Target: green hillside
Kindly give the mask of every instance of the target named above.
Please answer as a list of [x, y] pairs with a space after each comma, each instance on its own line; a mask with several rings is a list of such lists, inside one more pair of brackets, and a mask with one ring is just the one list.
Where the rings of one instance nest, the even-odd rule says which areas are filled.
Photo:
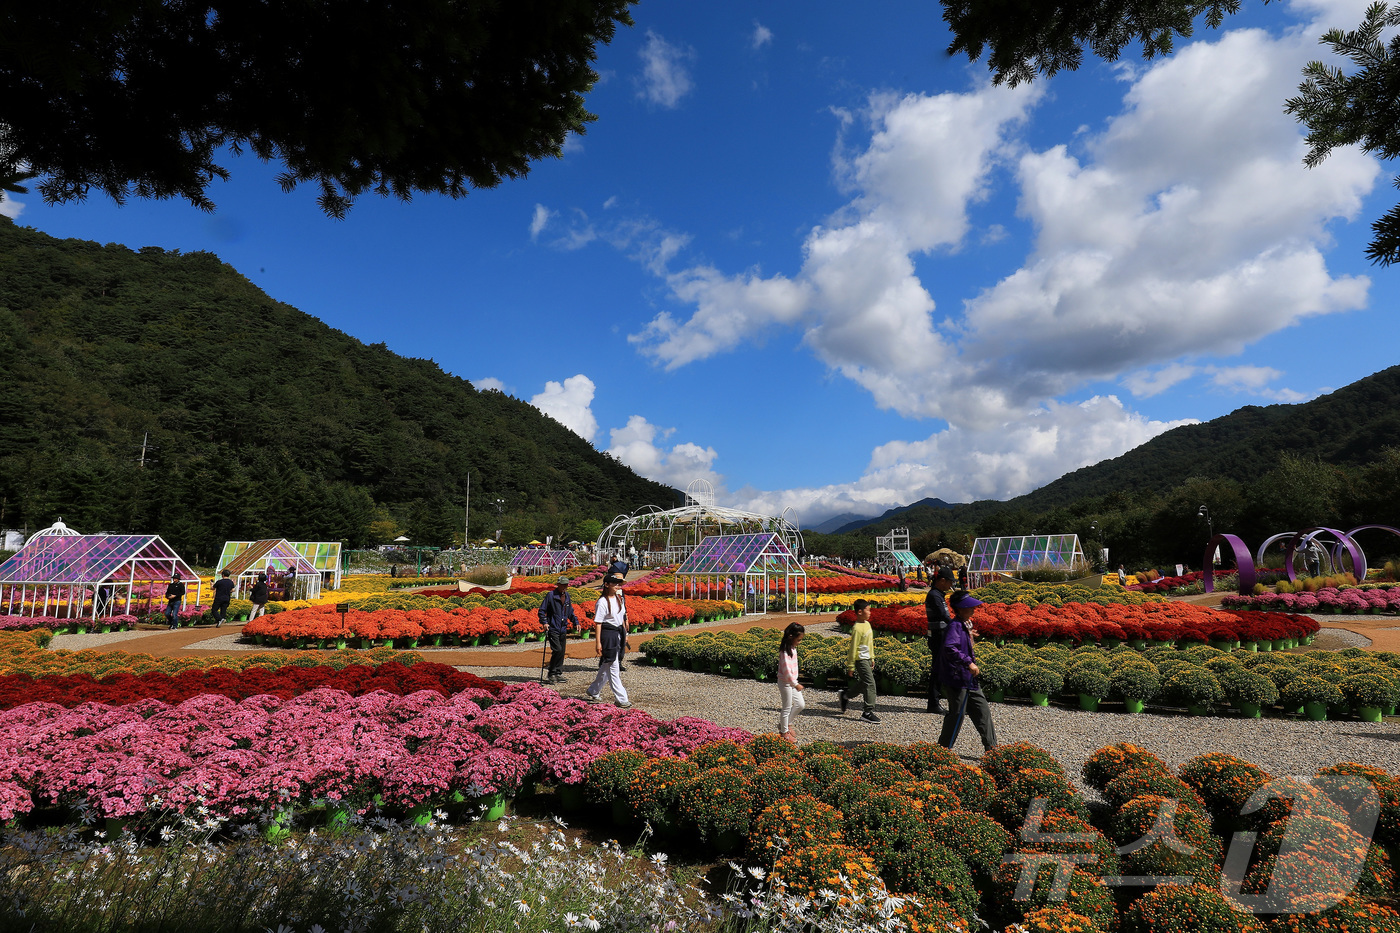
[[[589, 530], [590, 523], [646, 503], [673, 504], [679, 494], [636, 474], [526, 403], [495, 391], [481, 392], [429, 361], [399, 357], [381, 344], [367, 345], [267, 295], [214, 255], [55, 239], [0, 217], [0, 527], [40, 527], [59, 517], [83, 531], [157, 531], [193, 557], [210, 560], [225, 539], [270, 535], [371, 544], [406, 532], [416, 543], [445, 545], [461, 533], [467, 475], [470, 471], [474, 536], [503, 526], [511, 542], [535, 535], [571, 536]], [[147, 431], [156, 459], [143, 467], [135, 461]]]
[[[979, 535], [1074, 532], [1094, 550], [1108, 546], [1112, 563], [1198, 566], [1209, 525], [1196, 514], [1206, 504], [1216, 531], [1238, 533], [1252, 548], [1271, 534], [1307, 526], [1349, 527], [1376, 522], [1400, 527], [1400, 366], [1395, 366], [1311, 401], [1294, 405], [1248, 406], [1209, 422], [1176, 428], [1114, 459], [1077, 470], [1023, 496], [1002, 502], [988, 500], [935, 508], [927, 500], [808, 543], [813, 552], [873, 554], [873, 537], [898, 526], [909, 527], [920, 547], [966, 547]], [[1362, 541], [1369, 550], [1390, 554], [1400, 546], [1393, 537], [1378, 532]]]

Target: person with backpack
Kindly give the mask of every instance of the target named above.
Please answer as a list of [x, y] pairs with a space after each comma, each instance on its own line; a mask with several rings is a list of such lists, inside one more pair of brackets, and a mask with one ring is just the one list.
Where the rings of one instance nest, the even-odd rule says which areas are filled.
[[838, 695], [841, 713], [847, 712], [852, 689], [859, 684], [863, 692], [863, 710], [861, 720], [872, 725], [882, 722], [875, 712], [876, 684], [873, 668], [875, 654], [873, 631], [869, 621], [871, 612], [869, 602], [864, 599], [857, 599], [854, 604], [856, 621], [852, 629], [850, 653], [846, 672], [848, 681]]
[[171, 630], [176, 629], [179, 621], [178, 616], [186, 591], [185, 585], [180, 578], [178, 573], [174, 573], [166, 589], [165, 596], [167, 600], [167, 606], [165, 614]]
[[976, 630], [972, 620], [975, 610], [984, 604], [966, 591], [958, 591], [949, 599], [955, 617], [946, 632], [939, 664], [939, 676], [948, 704], [938, 744], [951, 750], [955, 745], [965, 716], [971, 718], [986, 751], [998, 744], [989, 704], [980, 687], [978, 676], [980, 671], [975, 659], [973, 640]]
[[928, 627], [927, 643], [930, 650], [932, 661], [930, 669], [927, 712], [937, 714], [945, 713], [940, 704], [941, 686], [939, 682], [939, 666], [944, 636], [952, 619], [946, 600], [946, 594], [954, 588], [957, 576], [949, 567], [940, 567], [931, 574], [930, 587], [924, 602]]
[[259, 573], [250, 593], [250, 599], [253, 605], [249, 617], [250, 621], [259, 617], [265, 610], [265, 606], [269, 598], [269, 588], [266, 573]]
[[780, 646], [777, 676], [780, 702], [778, 732], [780, 736], [795, 744], [795, 739], [792, 729], [792, 717], [805, 709], [805, 701], [802, 694], [803, 688], [799, 682], [799, 665], [796, 647], [805, 636], [805, 628], [801, 623], [792, 622], [785, 629]]
[[586, 692], [586, 700], [595, 703], [602, 702], [601, 691], [605, 683], [609, 686], [617, 706], [624, 709], [633, 707], [620, 676], [621, 661], [629, 647], [625, 599], [621, 592], [622, 578], [610, 573], [604, 578], [602, 594], [595, 607], [595, 654], [599, 660], [598, 673]]

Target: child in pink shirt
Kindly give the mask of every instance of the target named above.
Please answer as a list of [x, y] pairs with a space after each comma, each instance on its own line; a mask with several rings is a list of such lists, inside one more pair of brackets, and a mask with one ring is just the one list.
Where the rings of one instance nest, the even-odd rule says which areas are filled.
[[791, 742], [796, 743], [791, 721], [795, 713], [801, 713], [805, 708], [805, 701], [802, 695], [803, 687], [798, 683], [799, 667], [796, 647], [805, 635], [805, 628], [801, 623], [794, 622], [789, 624], [784, 632], [780, 648], [777, 677], [781, 709], [778, 727], [779, 735]]

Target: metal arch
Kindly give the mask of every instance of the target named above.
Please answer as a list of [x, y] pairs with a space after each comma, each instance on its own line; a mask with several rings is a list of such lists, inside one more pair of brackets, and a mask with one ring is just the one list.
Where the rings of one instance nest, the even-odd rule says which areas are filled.
[[1235, 535], [1222, 533], [1214, 536], [1207, 545], [1203, 559], [1203, 588], [1206, 593], [1213, 592], [1213, 554], [1221, 544], [1228, 544], [1234, 554], [1239, 581], [1238, 585], [1240, 594], [1248, 594], [1253, 588], [1256, 581], [1256, 573], [1253, 559], [1245, 543]]
[[1361, 571], [1357, 576], [1358, 582], [1363, 582], [1369, 570], [1364, 553], [1359, 544], [1355, 542], [1354, 536], [1357, 532], [1369, 530], [1382, 530], [1400, 536], [1400, 529], [1380, 524], [1369, 524], [1355, 527], [1346, 533], [1347, 538], [1352, 540], [1357, 550], [1362, 553]]
[[1344, 546], [1352, 558], [1353, 568], [1365, 568], [1365, 556], [1348, 534], [1332, 528], [1318, 526], [1295, 533], [1285, 548], [1285, 572], [1290, 582], [1296, 581], [1297, 575], [1293, 565], [1293, 559], [1298, 546], [1310, 542], [1312, 538], [1321, 533], [1330, 533], [1338, 538], [1339, 546]]
[[1291, 531], [1288, 532], [1276, 534], [1266, 539], [1256, 552], [1254, 560], [1257, 567], [1262, 566], [1264, 562], [1264, 553], [1271, 545], [1280, 540], [1291, 537], [1296, 533]]

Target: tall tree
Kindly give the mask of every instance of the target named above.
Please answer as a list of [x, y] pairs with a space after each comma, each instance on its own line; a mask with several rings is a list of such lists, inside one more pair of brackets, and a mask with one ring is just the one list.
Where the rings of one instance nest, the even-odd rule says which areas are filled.
[[293, 3], [248, 3], [235, 0], [78, 0], [44, 4], [5, 4], [0, 10], [0, 190], [16, 191], [20, 182], [38, 175], [38, 191], [51, 203], [83, 198], [94, 188], [120, 202], [127, 197], [183, 197], [202, 209], [213, 209], [206, 187], [229, 173], [216, 159], [223, 148], [282, 162], [284, 190], [309, 181], [320, 187], [319, 203], [328, 214], [340, 218], [365, 190], [407, 199], [419, 191], [459, 196], [526, 174], [534, 160], [560, 155], [565, 138], [596, 118], [585, 109], [583, 96], [598, 78], [591, 66], [597, 44], [610, 42], [617, 24], [631, 25], [629, 0], [381, 0], [372, 3], [315, 0]]
[[[1237, 0], [943, 0], [944, 18], [955, 35], [947, 53], [965, 54], [974, 62], [985, 53], [995, 82], [1013, 85], [1080, 67], [1085, 49], [1108, 61], [1116, 61], [1126, 45], [1140, 43], [1145, 60], [1170, 53], [1177, 39], [1192, 37], [1198, 17], [1213, 29], [1241, 7]], [[1308, 128], [1306, 166], [1315, 167], [1337, 146], [1355, 144], [1389, 162], [1400, 153], [1400, 36], [1383, 44], [1381, 34], [1400, 25], [1400, 9], [1390, 10], [1384, 1], [1371, 4], [1360, 27], [1350, 32], [1333, 28], [1320, 40], [1358, 68], [1351, 74], [1316, 61], [1305, 66], [1299, 96], [1287, 100], [1285, 108]], [[1399, 204], [1373, 223], [1373, 237], [1365, 253], [1376, 264], [1387, 265], [1400, 260], [1400, 208]]]

